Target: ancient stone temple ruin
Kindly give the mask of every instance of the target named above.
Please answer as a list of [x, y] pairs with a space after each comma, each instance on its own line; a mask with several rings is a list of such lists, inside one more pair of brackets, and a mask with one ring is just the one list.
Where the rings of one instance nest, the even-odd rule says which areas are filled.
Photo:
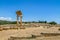
[[[16, 15], [17, 15], [17, 27], [20, 27], [21, 29], [25, 28], [22, 26], [22, 12], [21, 11], [16, 11]], [[20, 22], [19, 22], [19, 17], [20, 17]], [[20, 24], [19, 24], [20, 23]]]

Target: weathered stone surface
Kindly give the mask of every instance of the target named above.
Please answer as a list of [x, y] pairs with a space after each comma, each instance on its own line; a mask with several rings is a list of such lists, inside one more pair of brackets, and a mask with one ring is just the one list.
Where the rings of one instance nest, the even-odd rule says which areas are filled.
[[[40, 33], [42, 32], [42, 33], [44, 32], [44, 33], [60, 33], [60, 31], [58, 31], [58, 29], [59, 27], [52, 27], [47, 29], [47, 28], [40, 28], [40, 27], [35, 27], [33, 28], [32, 26], [31, 28], [26, 28], [26, 29], [18, 29], [18, 30], [3, 30], [3, 31], [0, 31], [0, 40], [7, 40], [8, 38], [10, 38], [10, 37], [17, 37], [18, 38], [18, 37], [21, 37], [24, 38], [25, 37], [25, 39], [30, 37], [30, 39], [36, 40], [35, 39], [38, 40], [38, 39], [36, 39], [37, 37], [42, 38], [42, 36], [39, 37], [39, 35], [42, 35]], [[19, 38], [18, 40], [20, 40]], [[26, 39], [29, 40], [29, 39]], [[36, 38], [35, 37], [36, 37]]]

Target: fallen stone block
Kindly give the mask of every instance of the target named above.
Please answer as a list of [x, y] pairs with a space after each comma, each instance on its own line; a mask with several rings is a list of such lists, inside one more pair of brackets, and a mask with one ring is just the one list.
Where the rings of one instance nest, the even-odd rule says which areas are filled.
[[28, 39], [32, 38], [32, 35], [28, 34], [23, 34], [21, 35], [15, 35], [9, 36], [11, 37], [7, 40], [11, 40], [20, 39]]
[[60, 33], [39, 33], [43, 36], [59, 36], [60, 34]]

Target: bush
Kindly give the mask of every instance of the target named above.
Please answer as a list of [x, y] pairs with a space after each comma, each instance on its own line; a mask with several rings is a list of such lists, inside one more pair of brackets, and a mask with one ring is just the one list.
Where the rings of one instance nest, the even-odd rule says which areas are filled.
[[51, 22], [48, 23], [52, 25], [58, 24], [56, 22], [53, 21]]
[[47, 21], [38, 21], [38, 23], [47, 23]]
[[18, 22], [14, 21], [12, 22], [9, 23], [11, 24], [16, 24]]

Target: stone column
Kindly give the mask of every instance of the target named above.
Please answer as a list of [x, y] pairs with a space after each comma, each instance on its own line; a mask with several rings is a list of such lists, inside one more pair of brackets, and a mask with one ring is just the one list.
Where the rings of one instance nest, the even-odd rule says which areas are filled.
[[20, 28], [24, 28], [22, 26], [22, 15], [20, 15]]
[[17, 26], [19, 26], [18, 15], [17, 16]]

